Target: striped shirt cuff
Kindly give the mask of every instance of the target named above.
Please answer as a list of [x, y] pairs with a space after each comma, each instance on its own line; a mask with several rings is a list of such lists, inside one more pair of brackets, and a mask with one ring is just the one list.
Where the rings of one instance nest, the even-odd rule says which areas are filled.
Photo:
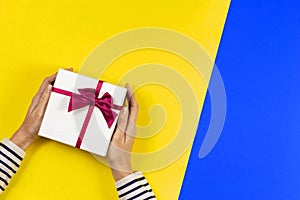
[[116, 182], [116, 185], [118, 193], [120, 200], [141, 200], [156, 199], [156, 198], [148, 182], [141, 172], [138, 171], [131, 174]]
[[0, 143], [0, 194], [4, 191], [8, 184], [11, 178], [17, 171], [25, 155], [25, 152], [19, 147], [8, 139], [4, 138]]

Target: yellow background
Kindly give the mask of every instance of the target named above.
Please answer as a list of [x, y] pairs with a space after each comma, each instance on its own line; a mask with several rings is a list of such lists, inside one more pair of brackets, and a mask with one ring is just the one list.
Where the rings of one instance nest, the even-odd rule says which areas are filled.
[[[181, 32], [194, 39], [205, 48], [210, 57], [214, 60], [218, 47], [230, 0], [203, 0], [167, 1], [155, 0], [147, 2], [137, 1], [57, 1], [0, 0], [0, 112], [0, 130], [1, 138], [10, 137], [22, 122], [28, 107], [43, 78], [57, 71], [58, 67], [73, 67], [78, 70], [91, 51], [100, 43], [111, 36], [130, 29], [146, 27], [159, 27], [172, 29]], [[99, 162], [89, 154], [74, 148], [45, 139], [40, 139], [27, 149], [26, 156], [18, 173], [11, 181], [10, 185], [0, 197], [0, 199], [85, 199], [117, 199], [117, 195], [109, 168]], [[177, 199], [182, 182], [190, 150], [190, 148], [181, 158], [171, 165], [160, 170], [145, 174], [156, 194], [159, 199]], [[183, 66], [188, 64], [166, 53], [159, 54], [155, 51], [148, 50], [143, 52], [136, 52], [121, 60], [115, 61], [114, 66], [123, 65], [133, 61], [132, 65], [146, 63], [154, 60], [158, 63], [165, 63], [186, 73]], [[160, 148], [172, 135], [167, 138], [163, 135], [153, 139], [154, 147], [149, 144], [143, 147], [137, 142], [134, 148], [147, 152], [150, 149]], [[149, 117], [141, 118], [147, 111], [147, 101], [141, 107], [138, 123], [142, 125], [150, 121]], [[118, 79], [113, 75], [105, 74], [106, 80], [113, 82]], [[199, 98], [202, 104], [206, 90], [200, 90]], [[191, 82], [197, 82], [202, 78], [190, 76]], [[137, 96], [138, 100], [142, 98], [142, 91], [137, 90]], [[178, 106], [175, 101], [169, 103], [169, 107]], [[149, 104], [160, 100], [158, 99], [150, 100]], [[160, 92], [161, 88], [150, 88]], [[174, 124], [178, 124], [175, 117]]]

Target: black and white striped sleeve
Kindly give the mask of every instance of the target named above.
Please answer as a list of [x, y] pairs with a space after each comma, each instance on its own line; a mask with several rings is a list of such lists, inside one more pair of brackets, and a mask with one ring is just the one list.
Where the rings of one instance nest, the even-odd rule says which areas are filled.
[[16, 173], [19, 167], [21, 162], [25, 156], [25, 152], [15, 144], [9, 140], [5, 138], [0, 143], [0, 194], [4, 191], [13, 175]]
[[150, 200], [156, 199], [156, 198], [148, 182], [141, 172], [138, 171], [131, 174], [116, 182], [116, 185], [119, 197], [120, 200]]

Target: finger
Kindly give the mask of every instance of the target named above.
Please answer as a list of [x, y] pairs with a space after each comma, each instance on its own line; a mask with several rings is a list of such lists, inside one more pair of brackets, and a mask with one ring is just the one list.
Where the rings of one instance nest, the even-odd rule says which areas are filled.
[[47, 86], [51, 84], [55, 81], [57, 74], [56, 72], [55, 74], [54, 74], [50, 76], [46, 77], [41, 85], [39, 90], [36, 96], [39, 98], [47, 87], [49, 87]]
[[124, 141], [125, 132], [127, 124], [128, 116], [128, 109], [127, 107], [123, 107], [120, 112], [118, 120], [117, 127], [113, 136], [112, 141], [112, 142], [117, 141]]
[[136, 135], [137, 128], [136, 126], [136, 122], [131, 120], [129, 117], [127, 124], [126, 131], [125, 130], [126, 135], [128, 135], [132, 137], [135, 137]]
[[38, 104], [40, 100], [40, 98], [46, 87], [54, 82], [56, 78], [57, 74], [58, 73], [56, 73], [52, 75], [44, 79], [44, 80], [39, 89], [37, 93], [32, 100], [31, 104], [28, 111], [30, 113], [35, 109]]
[[125, 139], [125, 143], [126, 143], [130, 146], [130, 150], [131, 149], [134, 143], [135, 139], [136, 131], [136, 127], [135, 123], [133, 123], [129, 122], [126, 129]]
[[39, 116], [43, 116], [48, 102], [51, 92], [52, 88], [52, 86], [53, 85], [49, 84], [42, 94], [39, 101], [37, 107], [36, 105], [36, 109], [35, 109]]
[[[54, 74], [50, 76], [45, 78], [39, 89], [37, 93], [32, 100], [31, 104], [28, 111], [30, 114], [33, 111], [39, 102], [41, 96], [44, 91], [49, 84], [53, 85], [55, 80], [57, 76], [57, 73]], [[73, 71], [73, 68], [65, 68], [65, 70], [72, 71]]]
[[[40, 91], [39, 89], [40, 93], [40, 95], [48, 84], [49, 84], [53, 85], [57, 75], [57, 73], [56, 73], [52, 75], [46, 78], [45, 78], [43, 82]], [[70, 68], [65, 68], [65, 70], [73, 72], [73, 68], [72, 67]]]
[[37, 95], [35, 95], [32, 100], [30, 106], [28, 110], [28, 113], [30, 113], [34, 110], [37, 105], [39, 101], [39, 97], [38, 99]]
[[70, 68], [66, 68], [64, 69], [72, 72], [73, 72], [73, 68], [72, 67]]
[[128, 109], [127, 107], [123, 107], [120, 112], [118, 120], [117, 126], [121, 131], [125, 132], [127, 126], [128, 116]]
[[134, 121], [135, 122], [136, 122], [138, 113], [138, 105], [134, 94], [128, 83], [124, 86], [127, 88], [128, 94], [127, 92], [127, 96], [129, 103], [129, 111], [130, 115], [129, 116], [130, 120]]

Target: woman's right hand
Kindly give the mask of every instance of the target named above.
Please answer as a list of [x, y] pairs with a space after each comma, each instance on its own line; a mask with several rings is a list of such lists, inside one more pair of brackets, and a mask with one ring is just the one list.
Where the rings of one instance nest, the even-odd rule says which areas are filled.
[[133, 146], [136, 132], [136, 123], [138, 112], [138, 105], [135, 97], [132, 90], [127, 83], [125, 87], [128, 89], [127, 97], [129, 104], [129, 108], [123, 107], [120, 112], [117, 127], [113, 135], [112, 140], [109, 147], [108, 152], [107, 158], [115, 181], [119, 180], [133, 172], [131, 166], [131, 161], [130, 161], [132, 146]]

